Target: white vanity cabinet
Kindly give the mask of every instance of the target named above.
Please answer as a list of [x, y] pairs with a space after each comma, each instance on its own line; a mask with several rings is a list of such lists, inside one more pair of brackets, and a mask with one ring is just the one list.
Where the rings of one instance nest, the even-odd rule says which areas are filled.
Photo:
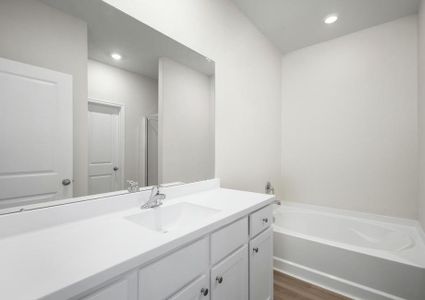
[[186, 300], [273, 300], [273, 268], [272, 264], [273, 248], [273, 234], [271, 226], [272, 214], [272, 207], [269, 205], [215, 231], [202, 238], [180, 248], [133, 272], [114, 280], [111, 284], [99, 288], [76, 299], [86, 300]]

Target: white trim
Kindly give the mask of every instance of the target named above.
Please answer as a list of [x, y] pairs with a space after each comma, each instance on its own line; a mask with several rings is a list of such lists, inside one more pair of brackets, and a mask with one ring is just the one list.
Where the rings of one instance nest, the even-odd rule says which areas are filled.
[[95, 104], [108, 106], [112, 107], [119, 108], [119, 119], [118, 123], [119, 131], [119, 137], [118, 146], [119, 152], [118, 156], [120, 167], [121, 172], [120, 185], [119, 189], [125, 189], [125, 183], [124, 185], [125, 179], [125, 104], [114, 102], [104, 100], [91, 97], [88, 97], [88, 104], [92, 103]]
[[164, 73], [163, 68], [164, 68], [163, 64], [164, 57], [160, 57], [158, 61], [158, 184], [163, 183], [163, 141], [162, 143], [163, 135], [163, 121], [161, 117], [163, 116], [164, 94], [163, 88], [164, 84], [163, 73]]
[[403, 298], [398, 297], [354, 282], [335, 276], [295, 263], [274, 256], [273, 261], [274, 270], [275, 270], [280, 272], [323, 288], [348, 297], [354, 299], [386, 300], [390, 299], [395, 300], [403, 300]]
[[144, 185], [147, 186], [148, 184], [148, 130], [149, 116], [146, 116], [142, 119], [144, 119], [144, 141], [143, 145], [144, 149], [144, 173]]
[[[145, 179], [144, 185], [148, 187], [148, 175], [149, 177], [148, 170], [148, 124], [149, 120], [156, 120], [158, 123], [158, 141], [159, 139], [159, 117], [158, 113], [153, 113], [155, 114], [149, 114], [143, 117], [144, 121], [144, 142], [143, 146], [145, 162], [144, 169], [144, 181]], [[160, 183], [158, 177], [158, 184]], [[158, 159], [159, 161], [159, 156]], [[159, 164], [158, 167], [159, 169]], [[158, 176], [159, 178], [159, 173]]]

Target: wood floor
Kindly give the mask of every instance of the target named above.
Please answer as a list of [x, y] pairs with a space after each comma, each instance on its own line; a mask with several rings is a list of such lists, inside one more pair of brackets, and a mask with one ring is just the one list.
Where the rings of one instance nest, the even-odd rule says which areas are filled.
[[297, 279], [282, 273], [275, 271], [274, 274], [274, 300], [346, 300], [351, 298], [345, 297], [317, 286], [311, 284]]

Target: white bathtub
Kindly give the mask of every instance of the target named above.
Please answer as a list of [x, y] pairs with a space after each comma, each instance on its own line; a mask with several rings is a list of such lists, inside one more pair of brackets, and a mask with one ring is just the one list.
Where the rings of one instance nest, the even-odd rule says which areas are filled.
[[416, 221], [374, 215], [286, 202], [275, 211], [274, 236], [274, 266], [277, 270], [357, 299], [410, 299], [425, 300], [425, 235]]

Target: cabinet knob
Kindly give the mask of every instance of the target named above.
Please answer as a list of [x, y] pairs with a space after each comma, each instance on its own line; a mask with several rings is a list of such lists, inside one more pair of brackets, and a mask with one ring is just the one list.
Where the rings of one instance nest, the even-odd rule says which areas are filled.
[[62, 185], [67, 186], [71, 184], [71, 180], [69, 179], [63, 179], [62, 181]]
[[259, 251], [259, 249], [260, 248], [257, 247], [253, 248], [253, 252], [256, 253], [260, 252]]
[[268, 218], [264, 218], [262, 219], [263, 223], [268, 223], [269, 222]]
[[216, 279], [216, 280], [220, 285], [223, 281], [223, 277], [221, 276], [217, 276]]
[[201, 291], [201, 296], [207, 296], [209, 291], [208, 288], [202, 288]]

